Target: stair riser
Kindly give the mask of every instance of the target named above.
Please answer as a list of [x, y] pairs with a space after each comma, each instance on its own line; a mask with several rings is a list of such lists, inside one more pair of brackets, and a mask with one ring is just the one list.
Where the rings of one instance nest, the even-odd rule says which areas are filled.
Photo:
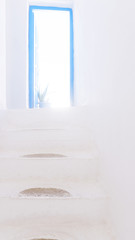
[[102, 223], [101, 225], [90, 224], [82, 221], [78, 222], [71, 221], [70, 223], [65, 221], [59, 221], [59, 218], [57, 222], [57, 223], [50, 219], [46, 220], [39, 219], [39, 221], [34, 221], [33, 223], [33, 218], [29, 219], [22, 219], [22, 221], [13, 221], [11, 225], [4, 227], [3, 225], [1, 228], [0, 235], [0, 239], [5, 240], [18, 240], [18, 239], [22, 240], [43, 239], [43, 238], [48, 239], [69, 240], [91, 240], [89, 239], [96, 240], [114, 240], [113, 236], [112, 235], [108, 229], [108, 228], [109, 227]]
[[9, 159], [4, 159], [0, 161], [0, 180], [8, 179], [9, 181], [13, 179], [20, 180], [18, 179], [34, 178], [38, 179], [38, 178], [46, 183], [50, 183], [53, 182], [57, 183], [62, 182], [77, 182], [77, 181], [81, 182], [81, 181], [85, 182], [87, 181], [96, 179], [98, 175], [98, 171], [97, 160], [95, 159], [79, 159], [69, 158], [65, 158], [63, 159], [15, 159], [17, 160]]
[[45, 199], [39, 200], [41, 199], [2, 199], [1, 197], [0, 202], [0, 224], [11, 224], [15, 221], [19, 221], [22, 219], [26, 219], [33, 218], [33, 223], [35, 218], [37, 220], [35, 221], [40, 221], [40, 217], [41, 218], [43, 222], [43, 219], [52, 219], [53, 223], [57, 222], [58, 218], [61, 221], [70, 221], [74, 221], [79, 222], [80, 220], [85, 223], [90, 222], [100, 223], [104, 221], [106, 221], [107, 214], [106, 207], [106, 199], [92, 199], [94, 200], [80, 199]]
[[81, 152], [86, 153], [90, 152], [90, 156], [95, 156], [95, 152], [96, 153], [94, 144], [90, 141], [90, 137], [81, 130], [78, 129], [76, 132], [70, 131], [72, 130], [62, 131], [61, 130], [57, 131], [53, 130], [45, 131], [39, 130], [41, 131], [32, 130], [34, 131], [17, 131], [2, 132], [1, 135], [0, 150], [1, 153], [5, 152], [6, 153], [15, 153], [17, 152], [22, 154], [33, 153], [42, 153], [46, 152], [63, 154], [67, 154], [68, 156], [72, 153], [75, 152], [79, 154]]
[[5, 130], [10, 129], [18, 129], [22, 128], [26, 129], [41, 128], [50, 128], [61, 129], [67, 127], [69, 127], [73, 129], [76, 127], [85, 127], [87, 122], [87, 109], [83, 112], [83, 108], [79, 108], [75, 107], [74, 108], [62, 109], [53, 109], [49, 108], [43, 109], [15, 110], [11, 110], [1, 111], [1, 115], [0, 116], [1, 120], [1, 124], [0, 128]]

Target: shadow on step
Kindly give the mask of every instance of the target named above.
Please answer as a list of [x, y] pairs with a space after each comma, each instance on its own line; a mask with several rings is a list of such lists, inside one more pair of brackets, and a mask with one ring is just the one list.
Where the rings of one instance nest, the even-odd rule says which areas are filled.
[[61, 189], [51, 188], [30, 188], [28, 189], [27, 189], [19, 193], [19, 196], [22, 197], [69, 197], [71, 196], [69, 192], [66, 191]]
[[65, 158], [66, 156], [61, 154], [47, 153], [39, 153], [35, 154], [32, 154], [24, 155], [23, 158]]
[[58, 240], [56, 239], [51, 239], [41, 238], [37, 238], [35, 239], [30, 239], [33, 240]]

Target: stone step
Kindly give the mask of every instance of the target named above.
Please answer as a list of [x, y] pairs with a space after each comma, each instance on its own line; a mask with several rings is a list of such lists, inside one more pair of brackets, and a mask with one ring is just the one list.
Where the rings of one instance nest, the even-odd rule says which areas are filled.
[[89, 131], [84, 131], [84, 129], [73, 127], [75, 128], [70, 128], [66, 127], [62, 129], [54, 129], [56, 128], [50, 129], [45, 128], [39, 129], [33, 129], [5, 130], [0, 132], [1, 137], [2, 141], [0, 143], [0, 150], [1, 154], [4, 153], [15, 153], [17, 152], [21, 154], [44, 153], [55, 153], [68, 156], [73, 155], [78, 154], [82, 155], [86, 153], [90, 153], [88, 154], [93, 157], [97, 156], [97, 150], [94, 144], [91, 140]]
[[18, 221], [16, 220], [9, 224], [4, 225], [0, 226], [0, 239], [5, 240], [42, 240], [75, 240], [73, 239], [82, 240], [91, 240], [89, 239], [96, 240], [113, 240], [115, 239], [110, 228], [109, 228], [107, 224], [103, 223], [99, 225], [97, 224], [90, 224], [86, 222], [80, 221], [80, 223], [74, 221], [68, 222], [65, 220], [60, 221], [58, 217], [56, 222], [52, 220], [48, 219], [41, 220], [41, 218], [37, 219], [36, 217], [32, 217], [28, 219], [23, 219], [23, 218]]
[[[0, 197], [4, 197], [19, 198], [17, 197], [26, 198], [31, 198], [35, 197], [36, 198], [40, 196], [42, 198], [52, 196], [50, 197], [57, 198], [70, 198], [79, 199], [77, 198], [96, 199], [101, 198], [105, 199], [107, 196], [100, 182], [89, 182], [85, 183], [81, 182], [68, 182], [64, 181], [60, 183], [52, 181], [53, 182], [48, 183], [42, 179], [29, 177], [29, 179], [18, 179], [14, 180], [0, 181]], [[21, 193], [25, 191], [25, 192], [26, 193], [22, 194]]]
[[45, 109], [23, 110], [6, 110], [1, 113], [1, 118], [0, 135], [2, 140], [0, 143], [0, 150], [1, 154], [11, 153], [15, 153], [17, 152], [21, 154], [34, 153], [43, 153], [45, 152], [62, 154], [69, 155], [78, 153], [78, 155], [88, 153], [92, 156], [97, 155], [97, 150], [94, 143], [91, 131], [88, 126], [88, 121], [86, 117], [86, 111], [80, 111], [80, 108], [74, 107], [73, 108], [61, 109]]
[[66, 157], [60, 156], [56, 154], [37, 154], [35, 155], [29, 155], [20, 157], [14, 156], [0, 157], [0, 181], [8, 180], [10, 181], [14, 180], [18, 181], [22, 179], [26, 179], [33, 181], [36, 179], [36, 181], [43, 182], [49, 184], [56, 183], [56, 185], [63, 182], [73, 183], [76, 182], [80, 183], [83, 182], [87, 183], [88, 181], [97, 179], [99, 175], [98, 168], [98, 160], [92, 158], [70, 157]]
[[77, 127], [81, 128], [81, 127], [89, 129], [88, 128], [88, 120], [86, 116], [87, 116], [88, 109], [85, 107], [72, 107], [68, 108], [56, 109], [51, 108], [41, 109], [29, 109], [25, 110], [21, 109], [13, 110], [8, 110], [2, 111], [0, 112], [1, 124], [0, 128], [1, 130], [14, 129], [29, 129], [46, 128], [53, 129], [51, 128], [60, 129], [65, 128], [65, 126], [70, 127], [70, 128]]
[[107, 200], [106, 196], [100, 195], [101, 196], [94, 195], [96, 196], [89, 196], [89, 198], [85, 198], [63, 197], [34, 197], [25, 196], [25, 198], [20, 196], [17, 198], [10, 198], [0, 197], [0, 226], [4, 224], [11, 225], [15, 222], [23, 221], [34, 218], [42, 222], [42, 221], [50, 219], [50, 223], [52, 221], [57, 224], [58, 218], [62, 223], [62, 221], [71, 222], [79, 222], [81, 221], [85, 223], [89, 222], [90, 223], [100, 223], [107, 220], [108, 213]]

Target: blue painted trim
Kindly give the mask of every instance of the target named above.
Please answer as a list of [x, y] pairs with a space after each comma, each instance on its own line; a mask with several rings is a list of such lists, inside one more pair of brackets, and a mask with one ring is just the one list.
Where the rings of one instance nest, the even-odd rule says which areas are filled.
[[34, 14], [31, 7], [30, 9], [29, 7], [29, 108], [33, 108], [34, 106]]
[[71, 8], [49, 7], [51, 6], [38, 6], [32, 5], [30, 6], [29, 7], [29, 108], [31, 108], [35, 107], [34, 94], [34, 15], [33, 10], [52, 10], [65, 11], [69, 11], [70, 15], [70, 101], [72, 106], [74, 103], [74, 46], [73, 21], [73, 12]]
[[69, 8], [56, 7], [46, 6], [38, 6], [33, 5], [29, 6], [29, 9], [33, 10], [37, 9], [35, 10], [52, 10], [65, 11], [70, 11], [73, 9]]
[[74, 38], [73, 23], [73, 12], [71, 8], [70, 10], [70, 99], [71, 105], [74, 105]]

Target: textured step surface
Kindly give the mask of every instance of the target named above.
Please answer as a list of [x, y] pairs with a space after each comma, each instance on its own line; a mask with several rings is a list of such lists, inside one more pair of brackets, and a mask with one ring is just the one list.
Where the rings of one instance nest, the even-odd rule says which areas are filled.
[[95, 147], [93, 143], [90, 139], [90, 134], [87, 130], [85, 133], [84, 129], [80, 129], [75, 127], [73, 128], [67, 128], [56, 130], [58, 129], [39, 129], [25, 130], [21, 130], [15, 131], [17, 130], [9, 131], [2, 131], [1, 134], [2, 142], [0, 142], [0, 151], [6, 153], [15, 153], [17, 152], [23, 155], [28, 154], [49, 153], [53, 154], [57, 154], [69, 156], [78, 152], [78, 155], [89, 151], [89, 155], [94, 156], [95, 156], [96, 152], [95, 151]]
[[[107, 197], [103, 188], [99, 182], [87, 182], [87, 184], [86, 184], [79, 182], [76, 183], [72, 182], [62, 182], [58, 184], [53, 181], [49, 184], [48, 182], [48, 184], [44, 181], [41, 180], [43, 179], [35, 178], [35, 179], [30, 177], [29, 179], [23, 179], [19, 180], [19, 179], [14, 180], [0, 181], [0, 197], [8, 197], [17, 198], [22, 191], [33, 188], [38, 188], [47, 189], [52, 188], [58, 190], [56, 189], [60, 189], [64, 191], [67, 191], [72, 198], [79, 198], [94, 199], [98, 199], [99, 197], [99, 200], [103, 198], [103, 199]], [[54, 192], [54, 198], [55, 196], [57, 197]], [[28, 197], [34, 197], [29, 195]], [[35, 195], [36, 197], [36, 192]]]
[[51, 219], [57, 223], [57, 221], [58, 217], [61, 221], [67, 220], [65, 221], [72, 221], [79, 222], [80, 220], [86, 223], [100, 223], [107, 220], [107, 214], [106, 199], [102, 197], [98, 198], [97, 197], [95, 198], [87, 198], [89, 199], [83, 198], [44, 198], [40, 199], [22, 198], [1, 198], [0, 201], [0, 224], [12, 223], [14, 221], [19, 221], [19, 219], [28, 219], [32, 217], [37, 218], [40, 222], [40, 219]]
[[0, 114], [1, 124], [0, 129], [2, 130], [13, 129], [11, 130], [18, 129], [23, 129], [28, 130], [38, 128], [42, 129], [46, 128], [51, 129], [60, 129], [66, 126], [68, 127], [72, 127], [72, 126], [81, 128], [81, 127], [85, 128], [84, 127], [88, 128], [88, 126], [86, 126], [87, 120], [86, 115], [87, 109], [78, 107], [69, 107], [71, 108], [57, 109], [48, 108], [44, 109], [38, 109], [18, 110], [9, 110], [1, 111]]
[[6, 153], [14, 154], [18, 153], [20, 157], [20, 155], [38, 153], [53, 153], [62, 154], [67, 156], [76, 155], [77, 151], [79, 156], [84, 154], [89, 153], [89, 156], [94, 156], [98, 153], [93, 140], [90, 129], [88, 129], [87, 124], [87, 120], [83, 114], [80, 114], [79, 108], [68, 108], [70, 109], [62, 110], [47, 109], [39, 110], [25, 110], [3, 111], [3, 117], [1, 120], [1, 130], [0, 135], [2, 140], [0, 143], [0, 153], [6, 155]]
[[32, 158], [24, 157], [26, 158], [13, 157], [9, 156], [7, 157], [0, 157], [0, 181], [6, 180], [8, 179], [9, 181], [13, 180], [30, 179], [34, 181], [34, 179], [36, 179], [47, 184], [52, 184], [52, 182], [55, 182], [57, 186], [57, 184], [64, 182], [72, 183], [77, 182], [86, 182], [91, 180], [95, 180], [99, 176], [98, 165], [98, 160], [95, 158], [89, 158], [73, 157], [51, 158]]
[[81, 222], [79, 224], [73, 221], [69, 222], [64, 221], [60, 222], [58, 218], [57, 224], [54, 222], [49, 220], [39, 221], [34, 221], [34, 223], [32, 218], [26, 221], [12, 222], [13, 223], [5, 226], [6, 227], [2, 226], [0, 230], [0, 239], [5, 240], [19, 240], [17, 239], [24, 240], [50, 240], [48, 239], [55, 240], [87, 240], [113, 240], [115, 239], [107, 225], [103, 223], [100, 225], [91, 225]]

